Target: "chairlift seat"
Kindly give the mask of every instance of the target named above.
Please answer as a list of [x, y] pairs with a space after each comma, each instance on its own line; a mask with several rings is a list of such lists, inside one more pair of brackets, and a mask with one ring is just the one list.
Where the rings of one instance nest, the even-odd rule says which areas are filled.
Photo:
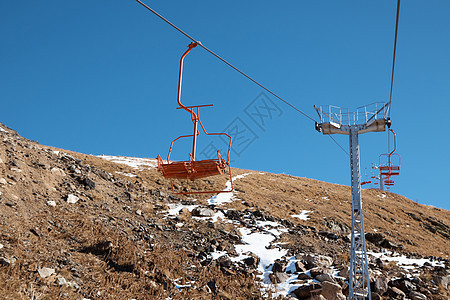
[[158, 168], [162, 173], [165, 178], [176, 179], [188, 179], [192, 181], [202, 178], [218, 175], [222, 175], [225, 171], [227, 166], [227, 162], [221, 157], [218, 151], [218, 158], [198, 161], [180, 161], [174, 162], [164, 163], [160, 156], [158, 156]]
[[380, 174], [385, 176], [389, 176], [398, 175], [400, 174], [400, 166], [394, 166], [390, 165], [392, 166], [381, 166], [379, 167], [380, 171]]

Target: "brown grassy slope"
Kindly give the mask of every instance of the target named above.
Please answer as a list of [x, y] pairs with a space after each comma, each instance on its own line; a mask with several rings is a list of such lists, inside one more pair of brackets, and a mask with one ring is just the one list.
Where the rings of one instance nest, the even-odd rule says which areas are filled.
[[[227, 204], [227, 208], [243, 210], [250, 207], [261, 210], [275, 217], [292, 221], [296, 224], [315, 226], [319, 229], [329, 230], [329, 221], [351, 227], [351, 195], [349, 187], [310, 179], [280, 174], [263, 173], [245, 170], [233, 169], [233, 175], [250, 173], [250, 175], [235, 181], [235, 190], [238, 198], [246, 202], [237, 201]], [[404, 252], [415, 253], [425, 256], [434, 256], [446, 258], [450, 257], [450, 211], [416, 203], [398, 194], [371, 189], [366, 189], [362, 191], [365, 227], [366, 232], [380, 232], [385, 234], [387, 239], [403, 246]], [[78, 154], [74, 155], [85, 159], [88, 163], [110, 172], [120, 171], [138, 174], [133, 180], [137, 180], [148, 188], [159, 188], [170, 193], [169, 182], [162, 177], [156, 169], [145, 170], [140, 172], [126, 166], [114, 164], [95, 157]], [[193, 184], [200, 190], [209, 188], [221, 190], [225, 186], [225, 182], [228, 178], [223, 176], [197, 181]], [[298, 213], [302, 210], [310, 210], [310, 220], [304, 221], [290, 217]], [[175, 186], [183, 187], [193, 183], [177, 182]], [[198, 199], [207, 199], [208, 195], [196, 195]], [[188, 198], [186, 195], [179, 198]]]
[[[245, 204], [239, 201], [228, 204], [225, 207], [243, 210], [249, 207], [262, 210], [275, 217], [292, 221], [296, 224], [315, 226], [319, 229], [329, 230], [330, 224], [327, 220], [351, 227], [351, 198], [350, 187], [336, 184], [282, 174], [273, 174], [237, 169], [232, 168], [233, 176], [250, 172], [251, 175], [235, 181], [235, 189], [238, 198], [244, 200]], [[371, 189], [364, 189], [362, 193], [365, 228], [366, 232], [380, 232], [385, 234], [387, 239], [403, 246], [404, 252], [415, 253], [425, 256], [450, 257], [450, 211], [430, 206], [419, 204], [398, 194]], [[142, 184], [149, 189], [158, 188], [171, 194], [171, 190], [168, 180], [164, 179], [156, 169], [149, 169], [142, 171], [137, 171], [130, 167], [109, 162], [96, 157], [70, 152], [75, 156], [83, 159], [88, 163], [108, 172], [114, 173], [118, 171], [134, 173], [139, 176], [131, 179]], [[223, 176], [203, 180], [199, 180], [193, 183], [176, 181], [175, 185], [180, 192], [184, 186], [189, 186], [191, 190], [204, 190], [209, 189], [220, 190], [224, 188], [227, 177]], [[298, 213], [302, 210], [310, 210], [310, 220], [305, 221], [290, 217]], [[198, 199], [207, 199], [209, 195], [193, 195]], [[181, 199], [186, 199], [190, 196], [180, 196]], [[130, 180], [130, 178], [122, 176], [122, 178]]]
[[[138, 182], [130, 182], [128, 177], [112, 176], [94, 165], [104, 166], [106, 170], [121, 169], [117, 166], [97, 158], [79, 154], [70, 157], [63, 153], [57, 154], [50, 148], [25, 139], [12, 132], [8, 133], [0, 132], [0, 197], [0, 299], [74, 299], [89, 298], [112, 299], [162, 299], [169, 296], [175, 299], [195, 298], [210, 299], [210, 295], [203, 291], [208, 281], [216, 280], [218, 292], [232, 299], [249, 299], [260, 294], [252, 277], [239, 274], [224, 276], [214, 264], [203, 266], [196, 257], [191, 255], [205, 237], [226, 240], [205, 224], [188, 223], [183, 229], [176, 228], [174, 220], [163, 218], [158, 212], [167, 208], [169, 197], [163, 195], [160, 189], [148, 189]], [[198, 289], [177, 291], [174, 282], [179, 278], [179, 284], [185, 284], [187, 280], [195, 281]], [[54, 268], [56, 273], [48, 278], [41, 278], [36, 270], [41, 267]], [[75, 194], [81, 199], [75, 204], [67, 203], [67, 194]], [[77, 285], [77, 289], [58, 284], [60, 278]], [[49, 206], [46, 201], [55, 201], [56, 207]], [[89, 187], [87, 179], [94, 182], [96, 187]], [[152, 182], [149, 186], [159, 184]], [[224, 240], [224, 247], [228, 245]]]

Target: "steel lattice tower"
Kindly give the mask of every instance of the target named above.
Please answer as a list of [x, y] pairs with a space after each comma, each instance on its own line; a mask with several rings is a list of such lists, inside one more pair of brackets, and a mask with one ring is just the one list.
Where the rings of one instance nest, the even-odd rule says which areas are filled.
[[316, 123], [316, 130], [320, 131], [324, 134], [344, 134], [349, 135], [349, 139], [351, 175], [352, 213], [350, 266], [349, 291], [349, 299], [371, 299], [370, 284], [364, 228], [361, 194], [361, 182], [360, 163], [359, 144], [358, 140], [359, 134], [370, 132], [376, 132], [385, 131], [385, 125], [390, 126], [390, 121], [387, 114], [389, 104], [379, 103], [376, 103], [358, 108], [355, 112], [351, 112], [347, 109], [343, 109], [335, 106], [315, 107], [319, 115], [321, 123]]

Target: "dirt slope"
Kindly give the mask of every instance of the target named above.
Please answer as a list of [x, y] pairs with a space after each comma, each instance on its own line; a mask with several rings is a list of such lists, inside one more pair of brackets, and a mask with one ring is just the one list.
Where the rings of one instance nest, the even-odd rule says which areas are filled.
[[[169, 183], [153, 168], [147, 166], [136, 168], [97, 157], [44, 146], [19, 136], [16, 132], [0, 124], [0, 179], [0, 290], [2, 299], [166, 299], [257, 299], [271, 296], [272, 292], [262, 292], [258, 257], [239, 263], [223, 257], [238, 255], [236, 245], [243, 244], [243, 228], [258, 230], [257, 222], [270, 222], [279, 224], [284, 228], [270, 248], [279, 248], [295, 258], [305, 254], [329, 256], [335, 269], [343, 269], [348, 261], [350, 213], [351, 204], [349, 187], [303, 178], [244, 170], [233, 169], [233, 175], [246, 174], [235, 182], [235, 201], [215, 206], [207, 205], [208, 196], [193, 197], [172, 195]], [[414, 291], [420, 292], [432, 299], [448, 299], [445, 281], [448, 275], [450, 248], [450, 211], [418, 204], [400, 195], [374, 190], [363, 190], [364, 217], [369, 249], [374, 252], [388, 249], [414, 257], [439, 257], [444, 267], [425, 266], [420, 272], [421, 283], [415, 283]], [[394, 266], [373, 266], [373, 275], [389, 277], [391, 290], [379, 291], [380, 296], [387, 300], [396, 286], [394, 279], [403, 276], [402, 270]], [[184, 182], [175, 182], [175, 190], [223, 189], [228, 178], [223, 177], [197, 181], [187, 188]], [[272, 263], [270, 281], [278, 283], [274, 276], [287, 271], [276, 272]], [[273, 293], [277, 295], [304, 299], [301, 293], [292, 291], [289, 296]], [[209, 211], [225, 216], [216, 220], [210, 218]], [[305, 220], [292, 216], [307, 212], [309, 219]], [[345, 295], [346, 286], [343, 279], [340, 287]], [[228, 253], [220, 258], [214, 257], [215, 253]], [[169, 212], [175, 207], [180, 208], [174, 215]]]

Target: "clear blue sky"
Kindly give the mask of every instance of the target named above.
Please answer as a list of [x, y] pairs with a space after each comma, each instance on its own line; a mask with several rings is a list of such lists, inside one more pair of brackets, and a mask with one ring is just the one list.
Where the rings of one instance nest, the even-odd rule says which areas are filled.
[[[1, 102], [0, 121], [27, 137], [45, 144], [85, 153], [147, 157], [166, 156], [171, 139], [192, 131], [188, 115], [176, 109], [178, 61], [190, 41], [134, 1], [0, 1], [0, 96]], [[388, 99], [392, 58], [396, 1], [330, 1], [151, 1], [147, 3], [204, 44], [310, 115], [316, 117], [313, 104], [332, 104], [351, 108]], [[450, 109], [450, 1], [402, 1], [392, 113], [393, 128], [398, 134], [398, 152], [402, 158], [402, 171], [392, 190], [420, 203], [450, 209], [447, 187], [450, 167], [448, 126]], [[203, 120], [209, 131], [220, 131], [241, 121], [251, 129], [255, 138], [249, 146], [231, 158], [235, 167], [295, 175], [348, 185], [350, 180], [348, 157], [327, 137], [316, 132], [312, 122], [273, 97], [268, 97], [280, 108], [261, 128], [246, 115], [246, 107], [262, 93], [261, 89], [200, 48], [195, 48], [186, 60], [183, 100], [186, 104], [215, 104], [203, 112]], [[380, 153], [387, 152], [386, 133], [369, 133], [360, 137], [362, 169], [377, 161]], [[177, 159], [187, 159], [189, 145], [181, 143], [173, 155]], [[348, 149], [348, 137], [336, 136], [340, 144]], [[200, 150], [211, 140], [201, 139]]]

